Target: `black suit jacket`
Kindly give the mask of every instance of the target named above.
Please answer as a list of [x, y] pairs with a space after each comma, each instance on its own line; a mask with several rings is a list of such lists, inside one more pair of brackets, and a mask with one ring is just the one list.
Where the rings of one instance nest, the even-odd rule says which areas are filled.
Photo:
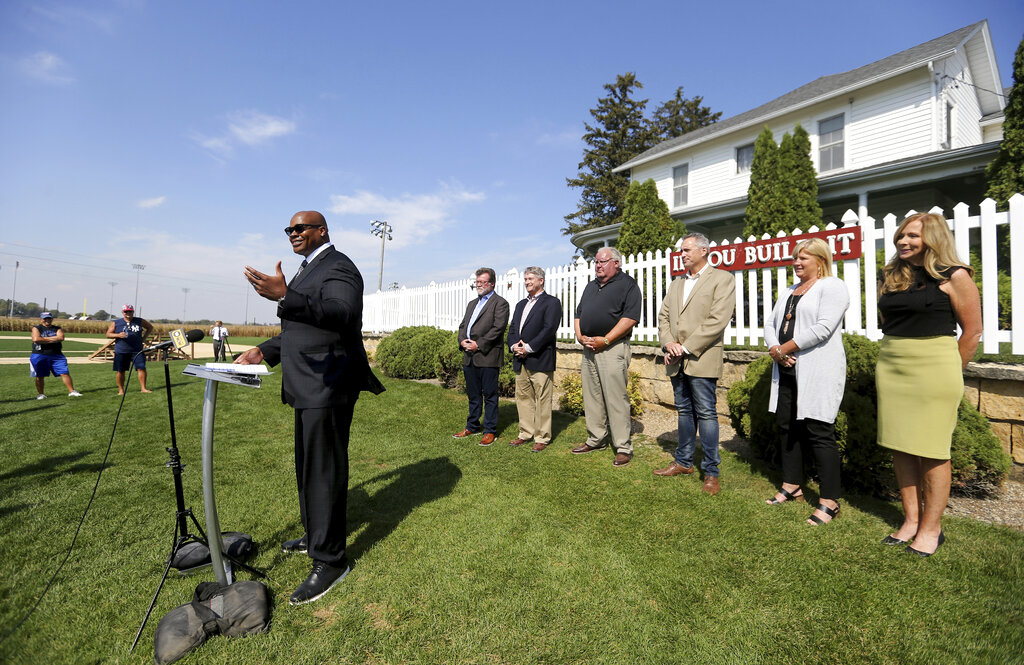
[[361, 326], [363, 282], [359, 271], [348, 257], [331, 246], [324, 250], [289, 284], [284, 298], [278, 307], [282, 333], [259, 345], [266, 361], [271, 367], [281, 363], [283, 367], [282, 401], [297, 409], [331, 407], [347, 403], [365, 389], [378, 394], [385, 390], [370, 369], [362, 340]]
[[539, 296], [528, 317], [525, 326], [521, 326], [522, 315], [528, 300], [524, 299], [517, 304], [507, 336], [507, 346], [512, 346], [521, 340], [533, 350], [523, 361], [513, 355], [513, 367], [517, 372], [523, 364], [529, 371], [554, 371], [556, 362], [556, 335], [562, 311], [562, 307], [559, 299], [545, 292]]
[[484, 305], [471, 330], [466, 329], [479, 298], [473, 299], [468, 305], [458, 333], [459, 346], [466, 339], [471, 339], [477, 343], [478, 351], [470, 353], [464, 350], [463, 366], [490, 367], [501, 367], [504, 358], [501, 340], [508, 322], [509, 310], [508, 302], [494, 292]]

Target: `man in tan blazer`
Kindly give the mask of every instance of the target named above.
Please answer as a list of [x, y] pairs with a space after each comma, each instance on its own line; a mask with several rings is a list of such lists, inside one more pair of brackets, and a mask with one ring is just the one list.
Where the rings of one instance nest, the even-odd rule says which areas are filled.
[[710, 243], [704, 234], [692, 233], [683, 238], [681, 249], [686, 275], [673, 281], [659, 313], [659, 339], [663, 349], [667, 373], [673, 385], [678, 418], [678, 444], [672, 463], [667, 467], [653, 472], [660, 477], [694, 473], [693, 459], [698, 428], [703, 450], [702, 469], [705, 478], [702, 490], [713, 495], [719, 492], [719, 474], [718, 425], [716, 403], [717, 381], [722, 372], [724, 332], [732, 317], [735, 305], [735, 281], [730, 273], [714, 268], [707, 261]]

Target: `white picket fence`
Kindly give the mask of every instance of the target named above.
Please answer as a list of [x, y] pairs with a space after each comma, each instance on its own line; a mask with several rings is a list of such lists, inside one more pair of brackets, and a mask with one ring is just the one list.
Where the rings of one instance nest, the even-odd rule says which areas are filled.
[[[983, 353], [998, 353], [1000, 342], [1011, 342], [1012, 353], [1024, 355], [1024, 195], [1017, 193], [1010, 199], [1008, 212], [997, 212], [995, 202], [988, 198], [980, 204], [980, 215], [970, 216], [967, 203], [956, 204], [948, 218], [960, 257], [967, 261], [971, 248], [979, 253], [983, 292]], [[464, 279], [381, 292], [364, 296], [363, 330], [372, 333], [388, 332], [404, 326], [425, 325], [453, 331], [457, 329], [469, 300], [475, 297], [473, 274]], [[881, 267], [877, 265], [875, 248], [881, 246], [887, 259], [896, 251], [892, 239], [899, 220], [893, 213], [885, 216], [880, 227], [870, 215], [860, 219], [851, 209], [843, 218], [843, 227], [859, 226], [862, 234], [863, 258], [837, 262], [835, 274], [846, 282], [851, 297], [843, 330], [877, 340], [881, 338], [877, 310], [876, 280]], [[774, 304], [773, 295], [793, 282], [790, 267], [736, 271], [736, 312], [726, 332], [726, 344], [757, 344], [763, 339], [763, 324]], [[642, 319], [634, 331], [634, 340], [657, 340], [658, 313], [670, 280], [669, 249], [623, 258], [622, 270], [636, 279], [645, 297]], [[579, 257], [574, 263], [546, 269], [545, 291], [560, 298], [563, 308], [558, 337], [572, 337], [574, 313], [580, 294], [594, 274], [594, 264]], [[998, 295], [996, 228], [1009, 224], [1011, 241], [1011, 295], [1012, 317], [1009, 329], [999, 330], [997, 305]], [[521, 271], [514, 267], [498, 277], [496, 291], [513, 305], [526, 296]], [[754, 237], [711, 244], [716, 247], [758, 240]], [[865, 261], [863, 282], [861, 278], [861, 261]], [[934, 208], [930, 211], [946, 214], [941, 208]], [[798, 229], [791, 236], [804, 234]], [[837, 228], [830, 223], [825, 230]], [[817, 226], [806, 231], [817, 232]]]

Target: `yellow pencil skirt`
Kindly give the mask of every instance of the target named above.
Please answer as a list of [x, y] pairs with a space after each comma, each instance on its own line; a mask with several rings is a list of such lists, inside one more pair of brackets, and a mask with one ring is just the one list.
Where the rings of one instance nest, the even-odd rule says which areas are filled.
[[878, 398], [878, 444], [890, 449], [928, 458], [941, 460], [950, 459], [951, 437], [957, 421], [958, 408], [964, 393], [964, 386], [961, 362], [956, 339], [950, 335], [918, 338], [887, 336], [882, 338], [876, 372], [876, 382]]

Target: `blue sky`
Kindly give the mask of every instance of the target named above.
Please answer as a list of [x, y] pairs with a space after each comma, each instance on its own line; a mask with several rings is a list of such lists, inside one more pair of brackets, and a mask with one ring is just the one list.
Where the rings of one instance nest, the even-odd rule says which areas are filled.
[[547, 2], [224, 2], [121, 0], [78, 2], [3, 0], [0, 14], [0, 297], [10, 298], [19, 260], [15, 298], [72, 311], [106, 309], [134, 300], [138, 276], [138, 306], [147, 318], [212, 318], [275, 321], [273, 305], [251, 294], [240, 273], [246, 263], [268, 271], [281, 259], [289, 276], [298, 266], [281, 230], [298, 209], [320, 209], [327, 217], [335, 244], [358, 263], [369, 291], [377, 288], [380, 241], [369, 234], [369, 220], [386, 218], [395, 230], [385, 252], [384, 284], [411, 285], [466, 277], [481, 264], [499, 270], [565, 264], [575, 250], [560, 230], [580, 195], [566, 186], [582, 155], [583, 126], [606, 84], [622, 72], [636, 71], [651, 110], [680, 87], [728, 118], [824, 75], [852, 69], [987, 17], [1004, 86], [1011, 84], [1013, 54], [1024, 32], [1024, 7], [1017, 1], [819, 3], [738, 2], [636, 6], [606, 0]]

